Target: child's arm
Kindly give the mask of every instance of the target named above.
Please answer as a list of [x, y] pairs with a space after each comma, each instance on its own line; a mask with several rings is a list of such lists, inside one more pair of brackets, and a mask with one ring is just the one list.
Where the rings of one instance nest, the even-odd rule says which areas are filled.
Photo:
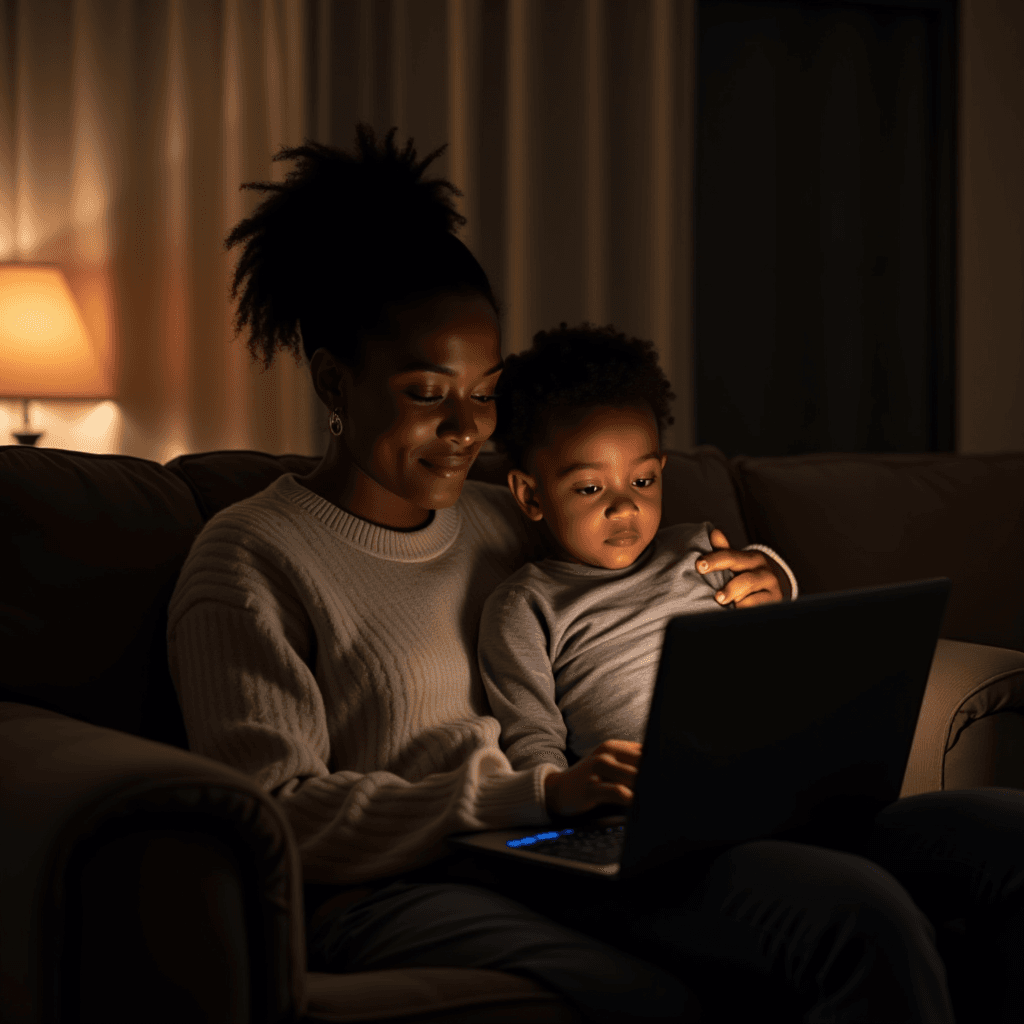
[[514, 587], [498, 589], [484, 605], [478, 648], [479, 666], [491, 709], [501, 725], [501, 745], [512, 765], [518, 768], [550, 763], [560, 769], [545, 776], [545, 800], [548, 813], [554, 817], [576, 815], [601, 804], [629, 805], [641, 752], [640, 743], [611, 739], [603, 742], [569, 769], [565, 753], [567, 729], [556, 699], [556, 687], [550, 659], [544, 618], [526, 589]]
[[797, 594], [796, 580], [788, 566], [774, 552], [762, 545], [752, 545], [742, 550], [731, 549], [725, 535], [718, 528], [711, 530], [710, 539], [715, 551], [697, 560], [697, 570], [703, 574], [724, 569], [731, 569], [735, 575], [716, 596], [723, 606], [734, 602], [736, 607], [748, 607], [795, 598]]
[[583, 813], [603, 804], [631, 805], [633, 798], [633, 788], [642, 751], [638, 742], [611, 739], [603, 742], [593, 751], [566, 771], [550, 772], [544, 779], [546, 807], [549, 814], [554, 817], [572, 816]]
[[523, 766], [547, 763], [564, 770], [568, 766], [565, 754], [567, 730], [556, 701], [555, 686], [543, 617], [534, 606], [529, 592], [515, 586], [498, 589], [486, 602], [482, 614], [478, 649], [479, 667], [492, 713], [501, 725], [501, 746], [512, 765]]

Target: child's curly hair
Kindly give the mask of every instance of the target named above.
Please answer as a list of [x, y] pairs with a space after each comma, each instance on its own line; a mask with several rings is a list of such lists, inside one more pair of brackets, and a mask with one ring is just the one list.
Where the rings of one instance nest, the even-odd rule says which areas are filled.
[[531, 350], [506, 357], [496, 390], [498, 422], [493, 438], [496, 446], [517, 468], [523, 468], [527, 455], [543, 439], [553, 418], [569, 413], [602, 406], [619, 407], [643, 402], [649, 405], [657, 421], [659, 434], [674, 421], [668, 410], [675, 396], [658, 360], [658, 354], [651, 341], [627, 337], [612, 326], [596, 327], [588, 323], [569, 328], [564, 322], [556, 329], [535, 334]]

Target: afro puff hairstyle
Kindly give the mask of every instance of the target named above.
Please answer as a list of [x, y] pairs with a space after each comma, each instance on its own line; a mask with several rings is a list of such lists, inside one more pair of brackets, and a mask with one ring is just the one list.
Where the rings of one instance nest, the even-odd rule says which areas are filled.
[[493, 439], [498, 450], [505, 454], [514, 467], [523, 469], [529, 453], [543, 440], [552, 422], [597, 407], [619, 407], [635, 404], [648, 404], [656, 418], [660, 437], [665, 426], [674, 422], [669, 412], [674, 393], [660, 365], [653, 342], [628, 337], [611, 326], [596, 327], [588, 323], [570, 328], [563, 322], [558, 329], [536, 333], [531, 350], [506, 357], [497, 388], [498, 424]]
[[464, 220], [451, 203], [461, 192], [445, 178], [424, 179], [424, 171], [445, 150], [443, 146], [418, 161], [411, 138], [400, 151], [394, 143], [395, 127], [379, 142], [369, 125], [358, 124], [354, 155], [309, 140], [302, 147], [282, 148], [273, 159], [296, 161], [284, 182], [248, 182], [240, 187], [268, 194], [251, 215], [239, 222], [225, 239], [225, 248], [243, 245], [232, 281], [231, 297], [238, 300], [234, 324], [236, 335], [248, 329], [248, 346], [254, 358], [269, 366], [278, 350], [292, 350], [297, 360], [323, 346], [350, 367], [360, 365], [366, 333], [386, 333], [387, 310], [405, 301], [445, 292], [469, 292], [484, 296], [498, 315], [499, 307], [483, 268], [454, 233]]

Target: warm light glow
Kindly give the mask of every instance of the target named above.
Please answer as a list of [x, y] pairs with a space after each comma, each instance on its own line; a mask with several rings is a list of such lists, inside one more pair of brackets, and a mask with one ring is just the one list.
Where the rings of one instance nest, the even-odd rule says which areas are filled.
[[[29, 410], [30, 430], [43, 432], [37, 447], [51, 448], [100, 454], [122, 453], [126, 424], [122, 410], [114, 401], [97, 402], [90, 399], [56, 399], [52, 400], [31, 401]], [[22, 401], [0, 399], [0, 444], [13, 442], [3, 440], [10, 437], [11, 432], [23, 430], [23, 412]]]
[[117, 412], [117, 406], [112, 401], [104, 401], [93, 408], [75, 424], [82, 436], [93, 441], [100, 441], [109, 435], [115, 423]]
[[112, 398], [112, 389], [95, 344], [90, 337], [64, 274], [58, 267], [17, 263], [0, 265], [0, 397], [29, 398]]

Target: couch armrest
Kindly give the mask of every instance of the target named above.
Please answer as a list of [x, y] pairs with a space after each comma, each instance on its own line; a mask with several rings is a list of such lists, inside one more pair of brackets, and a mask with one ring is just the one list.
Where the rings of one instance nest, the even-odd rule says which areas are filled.
[[958, 787], [949, 770], [949, 756], [972, 724], [1003, 712], [1024, 712], [1024, 652], [957, 641], [940, 639], [937, 645], [901, 791], [901, 796]]
[[305, 1009], [305, 963], [299, 858], [290, 828], [275, 802], [244, 775], [217, 762], [178, 749], [18, 703], [0, 702], [0, 965], [0, 1021], [35, 1022], [64, 1019], [117, 1021], [203, 1019], [276, 1022], [296, 1019]]

